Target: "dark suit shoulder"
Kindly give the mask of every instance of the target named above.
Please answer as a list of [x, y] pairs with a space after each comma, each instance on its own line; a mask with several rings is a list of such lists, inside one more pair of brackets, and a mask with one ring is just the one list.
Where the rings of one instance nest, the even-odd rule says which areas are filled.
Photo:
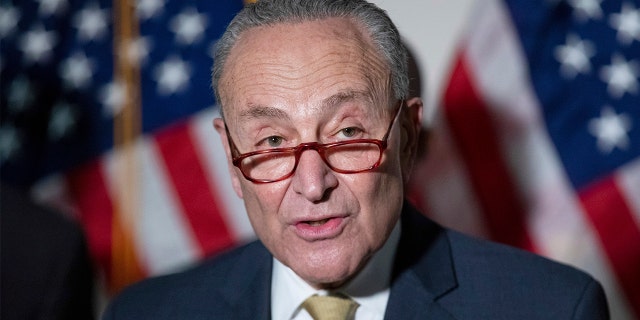
[[[446, 235], [449, 240], [451, 253], [458, 283], [458, 288], [442, 299], [441, 304], [456, 304], [456, 309], [462, 309], [482, 318], [561, 319], [608, 319], [608, 311], [602, 287], [595, 279], [586, 273], [573, 267], [515, 248], [467, 236], [454, 231], [447, 230]], [[464, 304], [458, 305], [457, 300], [464, 300]]]
[[575, 268], [523, 250], [509, 246], [468, 236], [455, 231], [447, 230], [446, 233], [450, 243], [452, 254], [455, 258], [457, 268], [466, 268], [470, 270], [485, 270], [490, 273], [501, 273], [504, 271], [518, 271], [519, 274], [530, 274], [535, 275], [548, 274], [549, 277], [569, 278], [568, 282], [582, 282], [592, 278], [589, 275]]
[[396, 257], [394, 275], [386, 319], [417, 318], [436, 310], [449, 318], [460, 319], [609, 319], [605, 293], [599, 283], [586, 273], [570, 266], [515, 248], [471, 237], [445, 228], [432, 221], [408, 204], [403, 209], [401, 238]]
[[265, 282], [265, 275], [270, 269], [271, 257], [262, 244], [256, 241], [232, 250], [205, 261], [197, 266], [178, 273], [146, 279], [127, 288], [114, 298], [104, 315], [103, 319], [170, 319], [187, 318], [191, 319], [208, 318], [225, 315], [225, 310], [231, 310], [238, 297], [244, 295], [246, 290], [251, 290], [250, 281]]

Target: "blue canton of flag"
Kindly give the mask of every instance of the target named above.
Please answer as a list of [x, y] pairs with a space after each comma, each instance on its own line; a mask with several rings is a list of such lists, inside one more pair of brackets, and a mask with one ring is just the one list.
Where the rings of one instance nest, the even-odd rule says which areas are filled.
[[[3, 181], [25, 186], [52, 172], [64, 171], [99, 155], [113, 146], [113, 117], [119, 113], [125, 96], [122, 85], [114, 81], [114, 31], [112, 2], [103, 0], [78, 1], [72, 0], [23, 0], [17, 1], [3, 1], [0, 6], [1, 76], [0, 88], [1, 92], [0, 162]], [[216, 1], [189, 1], [137, 0], [135, 4], [135, 12], [140, 23], [140, 36], [127, 46], [125, 54], [139, 62], [141, 73], [142, 111], [142, 130], [146, 133], [152, 132], [172, 122], [214, 105], [210, 84], [211, 49], [235, 13], [242, 7], [242, 1], [228, 1], [223, 4]]]
[[[525, 4], [521, 1], [506, 1], [512, 12], [516, 29], [523, 41], [523, 47], [531, 70], [532, 82], [543, 109], [543, 115], [549, 132], [556, 146], [571, 181], [576, 189], [582, 188], [590, 182], [611, 172], [640, 155], [640, 4], [636, 1], [569, 0], [555, 3], [541, 1]], [[554, 5], [553, 9], [549, 10], [548, 5]]]

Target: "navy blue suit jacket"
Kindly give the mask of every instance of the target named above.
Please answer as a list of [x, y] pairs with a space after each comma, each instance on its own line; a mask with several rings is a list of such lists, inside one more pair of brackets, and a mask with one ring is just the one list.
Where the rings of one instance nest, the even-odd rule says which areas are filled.
[[[423, 216], [406, 203], [402, 218], [402, 234], [395, 260], [390, 294], [385, 319], [608, 319], [607, 303], [601, 285], [587, 274], [570, 267], [512, 248], [479, 240], [442, 228]], [[128, 288], [112, 302], [104, 316], [104, 320], [111, 319], [270, 319], [270, 291], [272, 256], [260, 242], [254, 242], [205, 263], [197, 268], [181, 273], [148, 280]]]

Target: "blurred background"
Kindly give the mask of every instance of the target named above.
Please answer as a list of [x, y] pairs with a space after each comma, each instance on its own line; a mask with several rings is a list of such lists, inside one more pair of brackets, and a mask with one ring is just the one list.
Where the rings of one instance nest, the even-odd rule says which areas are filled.
[[[100, 0], [1, 0], [0, 5], [0, 144], [2, 277], [0, 298], [2, 319], [22, 319], [35, 314], [48, 319], [77, 317], [88, 311], [71, 304], [72, 294], [89, 292], [93, 299], [93, 314], [99, 315], [110, 297], [129, 284], [146, 277], [175, 272], [255, 238], [241, 202], [231, 188], [226, 160], [212, 122], [218, 111], [210, 86], [211, 51], [230, 19], [246, 4], [242, 1]], [[605, 285], [613, 319], [640, 318], [640, 2], [636, 0], [453, 0], [376, 0], [397, 25], [412, 56], [412, 91], [426, 101], [422, 151], [409, 187], [410, 200], [436, 221], [466, 233], [516, 246], [586, 270]], [[29, 300], [20, 292], [39, 292]]]

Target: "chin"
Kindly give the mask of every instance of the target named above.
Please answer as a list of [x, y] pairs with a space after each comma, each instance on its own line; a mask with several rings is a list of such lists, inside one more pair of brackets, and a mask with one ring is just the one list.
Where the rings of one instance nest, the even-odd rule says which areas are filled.
[[317, 289], [323, 289], [328, 290], [338, 288], [348, 282], [354, 275], [346, 275], [342, 274], [336, 275], [330, 273], [326, 273], [327, 269], [323, 270], [326, 274], [314, 274], [307, 277], [300, 276], [308, 283], [313, 287]]
[[358, 265], [354, 266], [348, 259], [333, 259], [329, 260], [324, 260], [300, 266], [297, 266], [301, 272], [296, 271], [295, 265], [291, 268], [303, 279], [308, 283], [317, 289], [329, 289], [338, 288], [353, 278], [357, 274], [360, 269]]

